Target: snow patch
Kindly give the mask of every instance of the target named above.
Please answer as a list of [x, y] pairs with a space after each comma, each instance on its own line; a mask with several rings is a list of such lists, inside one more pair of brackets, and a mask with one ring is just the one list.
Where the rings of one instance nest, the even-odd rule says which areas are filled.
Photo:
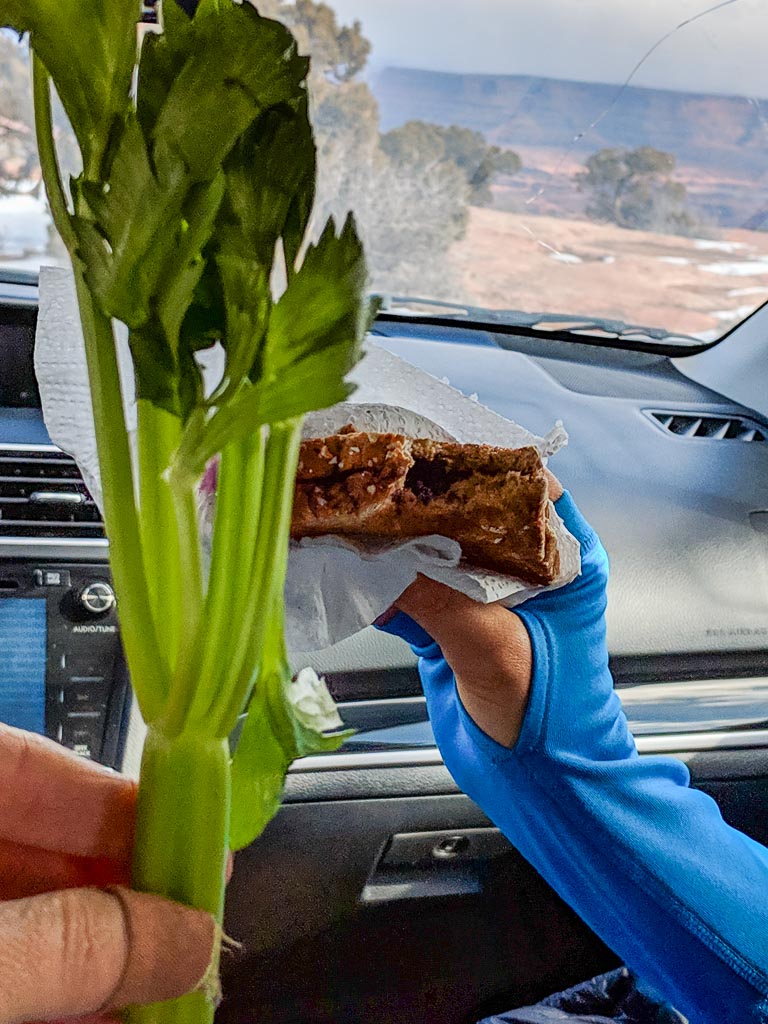
[[750, 315], [754, 310], [754, 305], [750, 304], [748, 305], [743, 305], [734, 309], [730, 310], [713, 311], [710, 315], [721, 321], [739, 321]]
[[583, 262], [581, 258], [574, 254], [562, 252], [554, 252], [550, 254], [550, 258], [559, 262], [567, 264], [579, 264]]
[[706, 272], [724, 276], [747, 277], [768, 274], [768, 258], [762, 260], [758, 260], [738, 262], [720, 262], [712, 264], [701, 265], [700, 269]]
[[692, 261], [688, 258], [684, 257], [670, 256], [665, 257], [658, 257], [658, 261], [672, 265], [681, 266], [690, 265]]
[[726, 253], [733, 253], [751, 248], [744, 243], [729, 241], [719, 241], [703, 239], [695, 239], [693, 242], [695, 248], [702, 251], [720, 251]]
[[768, 293], [768, 286], [756, 286], [737, 289], [732, 289], [727, 292], [727, 296], [730, 298], [743, 297], [754, 295], [764, 295]]

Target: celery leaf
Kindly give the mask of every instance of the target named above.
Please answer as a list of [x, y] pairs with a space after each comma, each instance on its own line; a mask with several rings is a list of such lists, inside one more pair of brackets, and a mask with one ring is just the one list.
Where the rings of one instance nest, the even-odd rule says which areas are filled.
[[[375, 308], [362, 299], [366, 280], [366, 265], [362, 246], [351, 214], [338, 236], [330, 220], [317, 245], [310, 246], [299, 269], [290, 278], [287, 289], [271, 311], [259, 357], [252, 369], [254, 384], [245, 383], [233, 396], [223, 403], [203, 427], [198, 419], [185, 434], [173, 468], [182, 477], [198, 477], [209, 460], [231, 441], [247, 437], [264, 424], [279, 422], [344, 401], [354, 390], [344, 379], [360, 358], [365, 335]], [[228, 311], [228, 318], [247, 317], [251, 298], [241, 307]], [[225, 300], [233, 301], [232, 290]]]
[[286, 773], [291, 763], [297, 758], [337, 750], [352, 734], [351, 730], [337, 731], [343, 725], [324, 681], [310, 669], [302, 670], [293, 681], [285, 664], [260, 682], [251, 703], [234, 755], [232, 767], [232, 806], [229, 843], [234, 851], [253, 843], [280, 807]]
[[[192, 23], [193, 38], [183, 65], [174, 76], [157, 113], [152, 132], [153, 138], [165, 149], [179, 155], [193, 179], [205, 180], [218, 168], [257, 115], [276, 105], [294, 100], [305, 88], [308, 60], [298, 54], [296, 42], [288, 30], [278, 22], [261, 17], [250, 3], [222, 3], [217, 0], [202, 0]], [[154, 84], [145, 80], [143, 88], [151, 94]]]

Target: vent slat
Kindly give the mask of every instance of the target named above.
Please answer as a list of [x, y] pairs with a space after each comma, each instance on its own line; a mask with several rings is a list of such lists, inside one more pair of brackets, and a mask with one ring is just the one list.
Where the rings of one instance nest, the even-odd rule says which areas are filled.
[[80, 496], [88, 499], [88, 495], [84, 485], [75, 486], [70, 481], [65, 484], [60, 483], [56, 484], [49, 481], [32, 481], [21, 484], [14, 482], [5, 482], [0, 479], [0, 501], [15, 498], [28, 499], [31, 494], [41, 491], [71, 494]]
[[103, 524], [99, 510], [88, 491], [74, 460], [56, 448], [18, 449], [0, 448], [0, 537], [104, 538]]
[[58, 475], [44, 476], [40, 475], [34, 476], [25, 476], [17, 475], [11, 476], [0, 473], [0, 488], [4, 483], [21, 484], [31, 483], [38, 484], [43, 479], [47, 485], [54, 486], [70, 486], [77, 485], [79, 481], [79, 475], [72, 475], [68, 476]]
[[738, 417], [678, 414], [661, 411], [647, 411], [646, 414], [663, 429], [670, 434], [689, 439], [734, 440], [749, 442], [766, 442], [766, 434], [752, 421]]
[[55, 520], [72, 516], [79, 517], [89, 520], [99, 518], [99, 513], [94, 503], [88, 504], [70, 504], [62, 502], [55, 503], [51, 502], [31, 503], [23, 499], [0, 499], [0, 520], [5, 521], [24, 518], [37, 521]]

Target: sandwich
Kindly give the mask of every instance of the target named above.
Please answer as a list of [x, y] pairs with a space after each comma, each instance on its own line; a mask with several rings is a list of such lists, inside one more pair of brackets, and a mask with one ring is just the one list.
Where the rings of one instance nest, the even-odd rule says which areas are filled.
[[461, 544], [463, 565], [515, 577], [535, 586], [552, 583], [559, 573], [559, 553], [551, 522], [547, 480], [538, 450], [532, 446], [515, 449], [407, 437], [401, 434], [362, 432], [348, 425], [332, 436], [304, 440], [300, 449], [291, 530], [294, 540], [331, 534], [365, 542], [395, 542], [438, 534]]

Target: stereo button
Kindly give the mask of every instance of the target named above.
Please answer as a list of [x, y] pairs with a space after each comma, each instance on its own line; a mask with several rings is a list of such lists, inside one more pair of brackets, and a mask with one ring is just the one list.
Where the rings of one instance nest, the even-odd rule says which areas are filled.
[[105, 712], [109, 694], [109, 686], [105, 679], [93, 679], [79, 680], [73, 679], [69, 685], [62, 691], [62, 702], [66, 713], [73, 714], [90, 714], [96, 712]]
[[55, 587], [68, 587], [71, 585], [70, 580], [70, 572], [65, 570], [38, 570], [35, 570], [35, 581], [38, 586]]
[[91, 759], [97, 759], [101, 751], [105, 720], [105, 716], [100, 713], [81, 715], [70, 715], [62, 722], [61, 742], [81, 756]]

